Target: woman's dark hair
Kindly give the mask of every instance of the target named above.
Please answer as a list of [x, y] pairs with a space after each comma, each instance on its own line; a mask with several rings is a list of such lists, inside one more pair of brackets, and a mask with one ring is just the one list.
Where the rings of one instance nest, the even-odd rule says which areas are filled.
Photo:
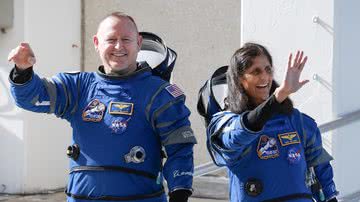
[[[259, 56], [265, 56], [268, 60], [272, 68], [273, 64], [272, 58], [268, 50], [263, 46], [259, 44], [253, 43], [246, 43], [239, 49], [234, 53], [230, 61], [229, 69], [228, 69], [227, 73], [228, 95], [226, 99], [226, 108], [231, 111], [235, 113], [241, 113], [247, 110], [253, 110], [256, 106], [249, 98], [249, 97], [244, 90], [241, 84], [240, 79], [244, 74], [247, 69], [251, 67], [255, 58]], [[272, 94], [278, 85], [274, 80], [269, 94]], [[290, 101], [291, 106], [286, 106], [292, 108], [292, 103], [288, 98], [286, 102], [288, 105]]]

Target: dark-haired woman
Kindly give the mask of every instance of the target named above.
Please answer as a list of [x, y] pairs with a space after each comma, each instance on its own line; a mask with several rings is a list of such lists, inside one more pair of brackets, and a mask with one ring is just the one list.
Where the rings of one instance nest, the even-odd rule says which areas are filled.
[[313, 119], [294, 108], [288, 96], [297, 91], [309, 80], [298, 81], [307, 59], [299, 50], [294, 57], [290, 54], [284, 79], [280, 86], [273, 81], [273, 66], [271, 56], [265, 47], [249, 42], [235, 52], [231, 59], [229, 68], [227, 72], [228, 94], [226, 101], [226, 111], [220, 112], [213, 116], [207, 130], [209, 150], [216, 164], [220, 166], [228, 166], [230, 182], [230, 202], [249, 201], [277, 201], [305, 202], [314, 200], [321, 201], [336, 201], [337, 192], [333, 180], [333, 172], [329, 161], [333, 159], [322, 147], [321, 135], [316, 123]]

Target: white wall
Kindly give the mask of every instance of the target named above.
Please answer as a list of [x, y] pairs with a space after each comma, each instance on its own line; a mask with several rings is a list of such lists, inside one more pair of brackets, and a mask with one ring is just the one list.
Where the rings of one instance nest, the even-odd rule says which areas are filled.
[[28, 193], [63, 187], [66, 183], [67, 167], [66, 148], [70, 141], [71, 131], [68, 123], [62, 120], [58, 120], [52, 115], [36, 114], [24, 111], [14, 106], [9, 94], [7, 76], [12, 66], [6, 60], [8, 52], [20, 42], [25, 41], [30, 42], [38, 61], [35, 67], [35, 71], [42, 76], [50, 76], [58, 72], [73, 70], [80, 70], [80, 48], [72, 48], [73, 44], [80, 46], [80, 23], [81, 17], [80, 0], [64, 0], [58, 1], [36, 0], [14, 0], [15, 7], [14, 14], [15, 18], [14, 27], [8, 30], [6, 34], [0, 34], [0, 86], [1, 92], [0, 107], [0, 178], [0, 193]]
[[[360, 7], [360, 1], [354, 0], [345, 1], [335, 0], [334, 3], [334, 59], [333, 74], [334, 92], [333, 97], [334, 103], [333, 110], [335, 116], [341, 116], [346, 113], [360, 109], [360, 96], [358, 84], [360, 72], [359, 58], [360, 54], [359, 47], [360, 49], [360, 25], [358, 21], [360, 14], [358, 10]], [[334, 156], [336, 160], [336, 177], [338, 185], [343, 194], [348, 194], [356, 191], [360, 191], [360, 161], [358, 148], [360, 140], [359, 130], [360, 126], [360, 122], [359, 121], [348, 126], [339, 129], [334, 132]]]
[[7, 62], [7, 56], [12, 47], [24, 38], [24, 5], [23, 0], [17, 0], [13, 3], [15, 8], [13, 28], [6, 30], [6, 34], [0, 32], [0, 109], [0, 183], [0, 192], [12, 192], [22, 190], [23, 186], [22, 182], [24, 173], [24, 155], [25, 151], [24, 144], [24, 132], [23, 127], [24, 121], [21, 117], [22, 112], [17, 108], [14, 105], [9, 93], [8, 73], [11, 68]]
[[265, 45], [269, 50], [273, 57], [275, 70], [275, 79], [280, 82], [283, 77], [284, 71], [286, 67], [289, 53], [298, 50], [303, 50], [309, 58], [302, 75], [302, 79], [309, 79], [310, 83], [305, 86], [298, 92], [291, 97], [298, 108], [315, 118], [319, 124], [332, 120], [332, 115], [331, 110], [332, 104], [331, 100], [332, 90], [330, 86], [330, 90], [320, 83], [311, 79], [315, 73], [331, 84], [332, 74], [332, 48], [333, 34], [318, 24], [313, 23], [312, 18], [317, 15], [327, 24], [332, 26], [333, 15], [332, 11], [333, 7], [332, 1], [324, 0], [315, 1], [307, 0], [298, 1], [294, 0], [269, 0], [265, 1], [261, 0], [242, 0], [242, 37], [241, 42], [254, 41]]

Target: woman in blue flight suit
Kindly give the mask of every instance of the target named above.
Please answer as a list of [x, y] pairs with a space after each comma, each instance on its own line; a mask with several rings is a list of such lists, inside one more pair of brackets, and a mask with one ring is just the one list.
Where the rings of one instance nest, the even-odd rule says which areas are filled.
[[235, 52], [231, 59], [230, 65], [226, 73], [226, 77], [228, 88], [228, 94], [225, 100], [225, 111], [215, 109], [220, 112], [213, 115], [214, 109], [213, 98], [208, 104], [206, 111], [199, 112], [208, 120], [207, 141], [209, 151], [215, 163], [219, 166], [225, 166], [229, 169], [230, 189], [230, 202], [247, 201], [291, 201], [302, 202], [315, 200], [322, 201], [337, 201], [336, 197], [337, 193], [333, 179], [333, 172], [329, 161], [333, 159], [322, 147], [321, 135], [316, 123], [313, 119], [294, 108], [288, 96], [297, 91], [309, 81], [299, 81], [300, 75], [308, 58], [303, 56], [303, 52], [297, 52], [295, 58], [290, 54], [286, 73], [282, 83], [279, 87], [273, 80], [273, 66], [271, 56], [264, 46], [252, 43], [248, 43]]

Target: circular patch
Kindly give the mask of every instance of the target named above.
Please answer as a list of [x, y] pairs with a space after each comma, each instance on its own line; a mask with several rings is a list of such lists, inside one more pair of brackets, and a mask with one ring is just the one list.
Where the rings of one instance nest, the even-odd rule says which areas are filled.
[[253, 197], [257, 196], [262, 192], [263, 188], [262, 182], [259, 180], [255, 178], [252, 178], [248, 179], [248, 180], [245, 185], [245, 189], [246, 193], [250, 196], [254, 196]]
[[298, 164], [296, 163], [300, 162], [301, 156], [301, 152], [300, 148], [297, 148], [293, 147], [288, 150], [288, 154], [287, 158], [291, 165], [292, 164]]

